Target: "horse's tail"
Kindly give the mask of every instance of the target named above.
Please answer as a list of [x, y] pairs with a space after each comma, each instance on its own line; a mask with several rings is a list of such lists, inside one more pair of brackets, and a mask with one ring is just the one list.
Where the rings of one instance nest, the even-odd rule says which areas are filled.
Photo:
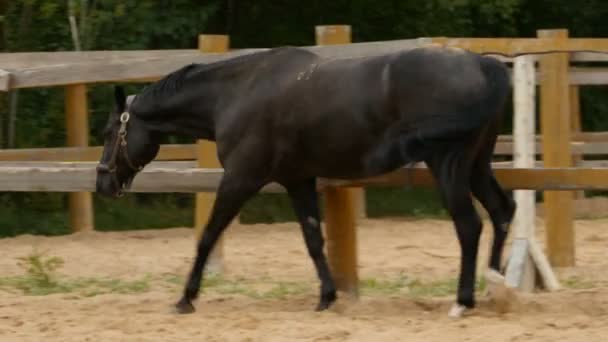
[[367, 161], [368, 168], [376, 170], [392, 168], [424, 160], [431, 154], [439, 149], [451, 149], [456, 144], [472, 140], [490, 125], [494, 127], [496, 131], [502, 117], [504, 106], [510, 91], [510, 79], [507, 69], [504, 64], [494, 58], [479, 56], [480, 66], [487, 83], [482, 99], [465, 110], [452, 113], [441, 113], [426, 116], [425, 120], [417, 123], [381, 146], [370, 155]]

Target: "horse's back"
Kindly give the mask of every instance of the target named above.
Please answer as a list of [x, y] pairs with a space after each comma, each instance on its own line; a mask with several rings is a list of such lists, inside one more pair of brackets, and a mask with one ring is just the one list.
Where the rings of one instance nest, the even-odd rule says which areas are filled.
[[[483, 99], [489, 82], [483, 66], [485, 57], [463, 51], [448, 49], [423, 48], [375, 57], [334, 60], [320, 58], [307, 50], [296, 48], [282, 48], [268, 58], [256, 77], [261, 81], [252, 84], [252, 92], [245, 96], [242, 105], [243, 114], [238, 119], [247, 122], [242, 135], [236, 134], [241, 139], [250, 139], [258, 144], [265, 144], [264, 151], [276, 177], [296, 178], [310, 176], [345, 178], [368, 176], [370, 171], [366, 167], [366, 157], [394, 133], [405, 127], [406, 132], [417, 123], [437, 115], [452, 115], [459, 120], [467, 120], [467, 111]], [[234, 131], [230, 128], [230, 135], [235, 136]]]

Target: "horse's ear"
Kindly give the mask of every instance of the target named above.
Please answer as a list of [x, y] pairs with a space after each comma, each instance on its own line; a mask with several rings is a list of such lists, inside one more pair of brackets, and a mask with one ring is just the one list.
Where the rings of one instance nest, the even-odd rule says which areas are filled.
[[125, 110], [126, 100], [126, 96], [123, 87], [119, 86], [115, 86], [114, 91], [115, 100], [116, 106], [119, 111], [119, 112], [123, 112]]

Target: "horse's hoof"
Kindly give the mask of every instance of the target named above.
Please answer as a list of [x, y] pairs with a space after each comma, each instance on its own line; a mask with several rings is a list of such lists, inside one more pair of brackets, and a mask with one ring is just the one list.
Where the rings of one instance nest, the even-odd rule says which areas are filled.
[[317, 306], [315, 310], [315, 311], [319, 312], [327, 310], [331, 305], [333, 303], [329, 302], [320, 302]]
[[185, 299], [181, 299], [175, 306], [178, 314], [190, 314], [195, 312], [196, 311], [194, 306], [193, 306], [191, 302]]
[[336, 301], [337, 297], [336, 293], [335, 291], [331, 291], [321, 296], [321, 300], [317, 306], [315, 311], [319, 311], [318, 312], [326, 310]]
[[454, 319], [461, 318], [468, 309], [466, 306], [456, 303], [455, 303], [450, 310], [447, 316]]
[[495, 310], [499, 313], [505, 313], [511, 311], [513, 303], [515, 299], [515, 293], [513, 289], [507, 286], [506, 286], [504, 277], [495, 270], [488, 270], [485, 275], [487, 282], [487, 286], [488, 296], [494, 304]]
[[505, 281], [505, 277], [497, 271], [493, 269], [487, 269], [484, 275], [486, 279], [489, 283], [496, 284], [503, 284]]

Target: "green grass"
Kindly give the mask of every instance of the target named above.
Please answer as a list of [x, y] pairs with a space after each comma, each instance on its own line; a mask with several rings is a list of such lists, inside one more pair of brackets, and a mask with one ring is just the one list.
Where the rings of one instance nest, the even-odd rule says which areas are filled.
[[[295, 295], [316, 293], [317, 283], [288, 282], [274, 281], [270, 279], [228, 279], [218, 275], [209, 275], [204, 278], [201, 290], [204, 293], [229, 295], [236, 294], [256, 299], [284, 299]], [[385, 279], [371, 278], [365, 278], [360, 281], [360, 291], [363, 296], [381, 296], [423, 298], [442, 297], [455, 295], [457, 288], [457, 279], [450, 279], [431, 281], [423, 281], [401, 275], [394, 278]], [[184, 283], [184, 278], [177, 275], [169, 275], [164, 278], [166, 282], [181, 289]], [[486, 286], [484, 279], [480, 279], [476, 285], [477, 291], [483, 291]]]
[[[369, 278], [361, 280], [360, 287], [362, 295], [379, 296], [404, 296], [417, 298], [443, 297], [457, 294], [457, 279], [449, 279], [426, 282], [401, 275], [393, 279], [383, 279]], [[483, 279], [479, 279], [476, 285], [477, 291], [483, 291], [487, 285]]]
[[34, 252], [27, 256], [20, 258], [18, 264], [24, 271], [23, 275], [4, 277], [0, 277], [0, 289], [13, 292], [18, 291], [25, 295], [40, 296], [59, 293], [75, 293], [86, 297], [109, 293], [129, 294], [145, 292], [149, 290], [150, 286], [150, 277], [145, 277], [139, 280], [127, 281], [119, 279], [81, 278], [70, 279], [59, 275], [57, 271], [63, 266], [63, 260], [58, 257], [45, 257], [44, 253]]
[[605, 284], [601, 282], [582, 279], [579, 277], [574, 276], [561, 281], [562, 285], [566, 288], [571, 289], [581, 290], [594, 288]]
[[[256, 299], [284, 299], [291, 296], [312, 292], [310, 284], [295, 282], [276, 281], [267, 278], [263, 279], [250, 280], [242, 279], [229, 279], [217, 274], [209, 274], [204, 277], [201, 287], [201, 292], [205, 293], [229, 295], [237, 294]], [[167, 283], [181, 288], [186, 280], [181, 276], [172, 274], [165, 277]]]
[[[0, 277], [0, 290], [21, 293], [25, 295], [40, 296], [59, 293], [71, 293], [83, 297], [88, 297], [104, 294], [133, 294], [147, 292], [154, 285], [163, 285], [172, 289], [181, 291], [185, 281], [184, 277], [176, 274], [169, 274], [159, 277], [153, 277], [148, 275], [136, 280], [130, 280], [99, 278], [71, 278], [63, 276], [58, 272], [63, 265], [63, 259], [38, 252], [34, 252], [29, 255], [18, 259], [18, 264], [24, 271], [22, 275], [6, 277]], [[316, 293], [317, 283], [278, 281], [269, 278], [257, 279], [230, 279], [217, 274], [207, 274], [204, 278], [201, 289], [202, 293], [226, 295], [241, 295], [251, 298], [263, 300], [272, 299], [283, 299], [303, 294], [311, 294]], [[427, 282], [401, 275], [390, 279], [365, 278], [361, 280], [360, 286], [361, 294], [369, 296], [400, 296], [417, 298], [442, 297], [456, 294], [457, 280], [451, 279]], [[565, 286], [577, 288], [587, 288], [588, 284], [580, 280], [572, 278]], [[477, 290], [482, 290], [486, 287], [484, 281], [478, 281]]]

